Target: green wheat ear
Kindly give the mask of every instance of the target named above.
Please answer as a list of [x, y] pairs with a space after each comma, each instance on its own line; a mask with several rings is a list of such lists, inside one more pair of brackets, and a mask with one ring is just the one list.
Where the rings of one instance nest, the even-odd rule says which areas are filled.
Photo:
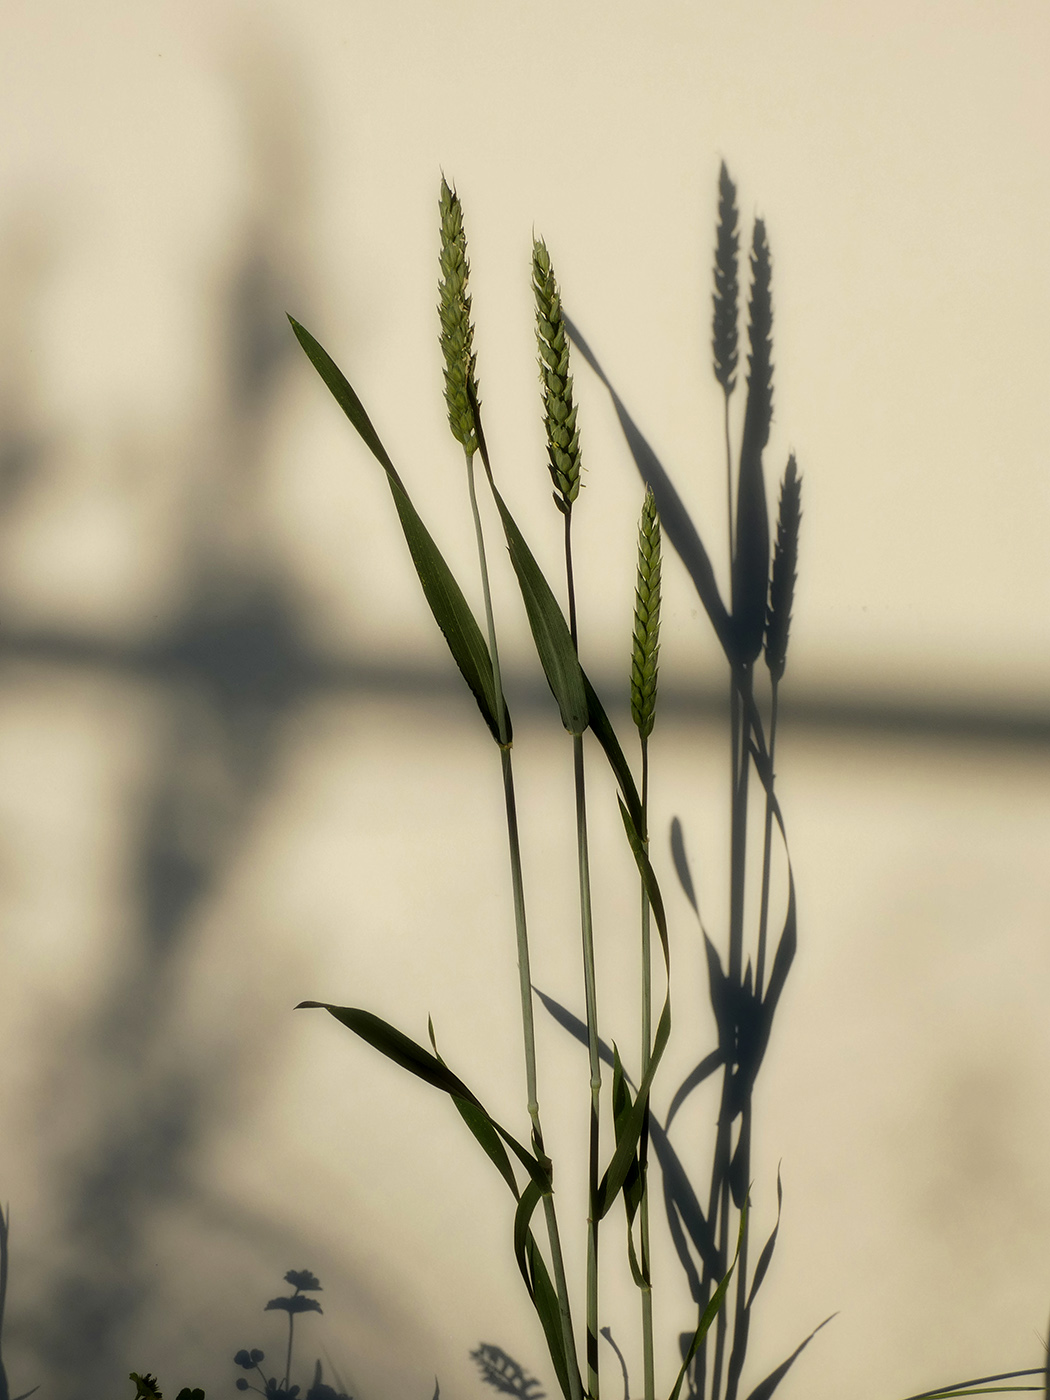
[[800, 500], [801, 484], [793, 452], [789, 458], [781, 490], [766, 628], [765, 659], [774, 683], [778, 683], [785, 670], [787, 646], [797, 568], [799, 526], [801, 518]]
[[458, 196], [443, 177], [439, 202], [441, 229], [439, 311], [441, 326], [440, 340], [445, 362], [445, 394], [451, 431], [469, 457], [478, 449], [474, 414], [468, 384], [473, 395], [473, 403], [480, 406], [476, 375], [476, 358], [472, 350], [471, 300], [467, 288], [469, 272], [461, 204]]
[[563, 514], [568, 515], [579, 493], [581, 468], [579, 443], [572, 389], [573, 381], [568, 369], [569, 357], [568, 339], [565, 330], [559, 292], [548, 252], [543, 241], [534, 239], [533, 260], [533, 284], [536, 306], [536, 325], [540, 372], [543, 389], [548, 447], [548, 464], [555, 488], [554, 501]]
[[661, 561], [661, 534], [659, 520], [651, 490], [647, 490], [639, 523], [637, 576], [631, 673], [631, 714], [644, 742], [651, 734], [654, 724], [658, 670]]

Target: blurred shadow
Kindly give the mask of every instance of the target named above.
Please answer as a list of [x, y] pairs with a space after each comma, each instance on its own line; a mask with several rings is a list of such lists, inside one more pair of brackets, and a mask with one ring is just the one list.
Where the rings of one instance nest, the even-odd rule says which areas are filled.
[[[202, 902], [219, 886], [268, 787], [288, 707], [313, 683], [296, 615], [276, 570], [269, 563], [258, 501], [263, 453], [292, 349], [283, 309], [303, 302], [299, 222], [307, 160], [304, 135], [292, 107], [274, 113], [273, 85], [263, 66], [247, 61], [237, 75], [255, 184], [251, 211], [229, 267], [217, 325], [223, 348], [220, 386], [206, 416], [205, 449], [213, 471], [202, 500], [193, 501], [182, 612], [168, 632], [141, 647], [54, 634], [1, 637], [4, 652], [63, 665], [86, 665], [148, 678], [164, 697], [171, 718], [137, 828], [135, 864], [139, 913], [137, 947], [77, 1026], [60, 1036], [39, 1112], [42, 1128], [74, 1100], [89, 1129], [63, 1148], [58, 1184], [63, 1252], [51, 1270], [35, 1317], [16, 1331], [36, 1356], [33, 1378], [52, 1394], [105, 1395], [127, 1370], [128, 1341], [153, 1298], [154, 1278], [149, 1259], [149, 1225], [160, 1207], [193, 1198], [193, 1159], [235, 1091], [239, 1057], [172, 1068], [162, 1052], [179, 972], [177, 961]], [[32, 229], [6, 241], [3, 260], [7, 297], [0, 352], [7, 367], [0, 432], [0, 509], [8, 513], [47, 461], [48, 434], [33, 416], [32, 358], [28, 353], [46, 261], [47, 241]], [[198, 453], [203, 439], [199, 421], [189, 440]], [[282, 62], [280, 92], [289, 91], [287, 66]]]
[[[278, 567], [269, 562], [259, 503], [263, 457], [284, 378], [298, 353], [284, 311], [312, 301], [302, 253], [309, 208], [305, 133], [284, 55], [277, 83], [264, 64], [246, 64], [238, 79], [255, 187], [253, 204], [229, 266], [219, 322], [225, 361], [216, 403], [191, 427], [185, 451], [199, 451], [203, 433], [213, 476], [203, 497], [193, 502], [182, 611], [165, 633], [143, 644], [107, 642], [72, 633], [0, 630], [0, 658], [34, 658], [59, 668], [86, 667], [149, 682], [168, 708], [170, 720], [137, 831], [134, 863], [139, 914], [134, 950], [77, 1026], [56, 1036], [55, 1059], [39, 1111], [43, 1131], [73, 1101], [91, 1128], [64, 1149], [55, 1196], [62, 1201], [64, 1253], [49, 1272], [36, 1317], [10, 1329], [35, 1355], [35, 1370], [15, 1384], [41, 1384], [46, 1394], [103, 1396], [126, 1371], [128, 1340], [155, 1298], [149, 1227], [163, 1207], [177, 1204], [246, 1237], [286, 1247], [291, 1237], [282, 1225], [217, 1203], [193, 1178], [201, 1147], [222, 1125], [242, 1072], [240, 1054], [172, 1068], [164, 1053], [179, 962], [202, 905], [222, 884], [268, 792], [289, 713], [325, 688], [413, 695], [428, 701], [461, 688], [452, 671], [415, 663], [377, 666], [357, 654], [329, 664], [313, 655]], [[30, 345], [52, 247], [45, 230], [29, 221], [0, 240], [0, 285], [5, 309], [0, 335], [0, 509], [8, 517], [52, 462], [56, 440], [41, 416]], [[797, 697], [783, 706], [786, 721], [825, 729], [1047, 746], [1050, 718], [947, 707]], [[666, 689], [664, 712], [722, 723], [725, 703], [722, 693]], [[543, 684], [512, 675], [506, 680], [518, 715], [548, 713], [552, 702]], [[612, 698], [627, 688], [603, 675], [597, 687]]]

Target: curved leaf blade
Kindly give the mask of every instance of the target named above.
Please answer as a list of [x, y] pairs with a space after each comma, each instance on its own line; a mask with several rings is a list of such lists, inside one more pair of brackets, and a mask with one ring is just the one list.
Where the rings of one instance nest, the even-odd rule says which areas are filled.
[[612, 1159], [598, 1187], [595, 1208], [599, 1220], [605, 1216], [628, 1179], [638, 1144], [649, 1117], [649, 1098], [652, 1084], [668, 1042], [671, 1026], [669, 942], [663, 902], [657, 880], [638, 830], [623, 800], [618, 799], [620, 813], [650, 905], [657, 927], [664, 959], [667, 983], [664, 1003], [658, 1023], [649, 1064], [641, 1080], [635, 1101], [625, 1118]]
[[[497, 1134], [519, 1159], [534, 1180], [549, 1188], [549, 1170], [490, 1115], [468, 1086], [436, 1056], [374, 1014], [360, 1008], [344, 1007], [312, 1001], [299, 1003], [296, 1009], [323, 1009], [389, 1059], [417, 1077], [450, 1095], [468, 1126], [509, 1184], [516, 1197], [518, 1193], [509, 1161], [503, 1164], [497, 1155], [493, 1155], [493, 1134]], [[480, 1137], [474, 1129], [480, 1118], [488, 1128]]]
[[[914, 1396], [907, 1397], [907, 1400], [941, 1400], [941, 1398], [964, 1393], [977, 1394], [992, 1393], [984, 1390], [970, 1390], [969, 1387], [981, 1386], [1002, 1380], [1014, 1379], [1026, 1376], [1046, 1375], [1046, 1368], [1039, 1368], [1014, 1371], [976, 1378], [939, 1389], [923, 1392]], [[1037, 1390], [1043, 1388], [1038, 1386], [1031, 1387], [1004, 1387], [1009, 1390]]]
[[544, 1192], [539, 1181], [531, 1180], [522, 1194], [515, 1213], [513, 1241], [516, 1260], [535, 1310], [540, 1321], [559, 1383], [566, 1400], [571, 1400], [570, 1366], [577, 1368], [576, 1356], [567, 1357], [561, 1314], [557, 1294], [530, 1225], [531, 1218]]
[[475, 423], [480, 453], [488, 482], [502, 523], [510, 557], [519, 585], [538, 656], [550, 688], [559, 706], [563, 725], [570, 734], [577, 736], [585, 731], [589, 722], [587, 699], [581, 668], [566, 620], [550, 586], [495, 483], [479, 412], [475, 404]]
[[602, 748], [617, 780], [625, 804], [636, 832], [641, 832], [643, 827], [643, 816], [640, 798], [630, 768], [608, 716], [591, 682], [584, 671], [583, 678], [587, 701], [591, 729]]
[[[290, 315], [289, 321], [302, 348], [367, 447], [383, 466], [408, 548], [427, 602], [460, 672], [474, 696], [496, 742], [501, 743], [493, 669], [486, 642], [459, 585], [414, 506], [401, 479], [352, 386], [319, 342]], [[511, 736], [510, 715], [506, 716], [507, 742]]]
[[703, 1312], [675, 1383], [670, 1394], [669, 1400], [677, 1400], [688, 1368], [724, 1302], [730, 1281], [738, 1260], [745, 1232], [748, 1212], [748, 1205], [746, 1201], [742, 1210], [735, 1254], [727, 1272], [716, 1288]]

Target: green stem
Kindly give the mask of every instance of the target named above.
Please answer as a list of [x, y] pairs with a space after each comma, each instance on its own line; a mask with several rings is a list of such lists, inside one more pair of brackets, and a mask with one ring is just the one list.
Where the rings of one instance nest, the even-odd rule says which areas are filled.
[[[720, 1268], [723, 1275], [728, 1266], [729, 1213], [730, 1201], [730, 1191], [728, 1173], [727, 1171], [722, 1182], [719, 1221], [719, 1242]], [[712, 1375], [711, 1400], [717, 1400], [720, 1388], [726, 1341], [726, 1309], [724, 1305], [719, 1311], [716, 1322], [716, 1341], [714, 1362]]]
[[[538, 1158], [546, 1162], [540, 1118], [532, 986], [521, 856], [510, 742], [507, 733], [506, 709], [502, 686], [482, 526], [476, 496], [472, 454], [467, 454], [468, 487], [476, 535], [495, 691], [508, 837], [515, 924], [528, 1109], [532, 1127], [532, 1147]], [[583, 1400], [579, 1374], [566, 1275], [553, 1195], [546, 1193], [543, 1202], [569, 1382], [571, 1400]]]
[[497, 721], [501, 746], [506, 746], [508, 741], [505, 702], [502, 688], [500, 667], [483, 532], [477, 497], [472, 453], [467, 453], [466, 458], [468, 489], [476, 538], [490, 653], [492, 662], [494, 687], [496, 699]]
[[[591, 1093], [588, 1165], [588, 1219], [586, 1287], [587, 1293], [587, 1329], [586, 1343], [588, 1400], [599, 1400], [598, 1256], [600, 1221], [598, 1211], [600, 1104], [601, 1079], [588, 841], [583, 742], [582, 735], [573, 735], [573, 747], [581, 926]], [[571, 541], [571, 511], [566, 507], [564, 538], [570, 633], [574, 648], [579, 652]]]
[[[641, 1017], [641, 1072], [643, 1079], [650, 1067], [652, 1039], [650, 903], [643, 882], [641, 893], [642, 992]], [[649, 1111], [647, 1107], [639, 1149], [639, 1156], [642, 1179], [642, 1194], [639, 1207], [641, 1248], [641, 1269], [646, 1280], [650, 1278], [649, 1198], [647, 1170], [647, 1155], [649, 1131]], [[655, 1389], [652, 1290], [650, 1281], [641, 1291], [641, 1316], [643, 1348], [644, 1400], [654, 1400]], [[649, 772], [647, 739], [641, 738], [641, 768], [642, 840], [644, 849], [648, 853], [648, 782]]]

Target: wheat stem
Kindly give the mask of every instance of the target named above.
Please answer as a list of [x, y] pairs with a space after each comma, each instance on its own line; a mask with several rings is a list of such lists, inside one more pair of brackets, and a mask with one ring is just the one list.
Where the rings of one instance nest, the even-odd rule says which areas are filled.
[[[573, 735], [573, 755], [581, 932], [590, 1077], [590, 1106], [588, 1152], [588, 1220], [586, 1285], [587, 1301], [586, 1347], [589, 1398], [595, 1400], [599, 1398], [599, 1297], [598, 1264], [600, 1217], [598, 1211], [601, 1076], [589, 856], [584, 756], [582, 735]], [[571, 637], [574, 647], [578, 648], [577, 621], [571, 541], [571, 511], [564, 509], [566, 573]]]
[[[476, 379], [470, 297], [467, 288], [469, 269], [460, 200], [443, 178], [440, 200], [441, 236], [439, 303], [442, 348], [445, 360], [446, 400], [451, 431], [464, 448], [469, 496], [475, 531], [493, 676], [505, 802], [516, 940], [528, 1112], [531, 1120], [533, 1150], [540, 1161], [550, 1165], [544, 1147], [540, 1116], [532, 983], [522, 865], [511, 752], [483, 530], [476, 492], [473, 457], [480, 444], [484, 453]], [[571, 1400], [582, 1400], [565, 1267], [553, 1196], [545, 1192], [543, 1201]]]
[[[639, 522], [635, 602], [631, 665], [631, 712], [640, 738], [642, 828], [639, 833], [644, 849], [648, 854], [648, 797], [649, 775], [648, 740], [654, 726], [657, 689], [661, 590], [661, 531], [652, 491], [647, 489]], [[641, 1272], [646, 1282], [641, 1291], [641, 1312], [645, 1400], [655, 1400], [652, 1291], [650, 1273], [649, 1201], [647, 1167], [649, 1112], [647, 1107], [639, 1147], [642, 1193], [639, 1205], [641, 1248]], [[641, 887], [641, 1071], [643, 1078], [650, 1067], [652, 1048], [652, 977], [650, 904], [644, 881]]]
[[[564, 518], [564, 549], [570, 637], [578, 653], [578, 634], [571, 533], [572, 506], [580, 490], [580, 451], [569, 363], [569, 351], [558, 286], [544, 242], [533, 239], [533, 284], [536, 312], [536, 331], [548, 451], [548, 464], [554, 488], [554, 501]], [[586, 1355], [588, 1400], [599, 1400], [599, 1304], [598, 1258], [600, 1216], [598, 1208], [601, 1077], [587, 821], [583, 735], [573, 735], [573, 754], [581, 931], [590, 1077], [590, 1106], [588, 1162], [588, 1217], [586, 1279]]]
[[[644, 1400], [655, 1400], [655, 1386], [653, 1308], [650, 1257], [649, 1198], [647, 1167], [649, 1128], [649, 1111], [647, 1107], [639, 1149], [639, 1159], [642, 1178], [642, 1196], [639, 1204], [642, 1276], [648, 1281], [641, 1291], [641, 1324], [642, 1328]], [[641, 890], [641, 973], [642, 989], [641, 1012], [641, 1072], [643, 1079], [650, 1067], [652, 1050], [652, 981], [650, 901], [644, 883]], [[648, 794], [649, 778], [648, 737], [644, 735], [641, 739], [641, 800], [643, 829], [641, 833], [643, 848], [648, 855]]]

